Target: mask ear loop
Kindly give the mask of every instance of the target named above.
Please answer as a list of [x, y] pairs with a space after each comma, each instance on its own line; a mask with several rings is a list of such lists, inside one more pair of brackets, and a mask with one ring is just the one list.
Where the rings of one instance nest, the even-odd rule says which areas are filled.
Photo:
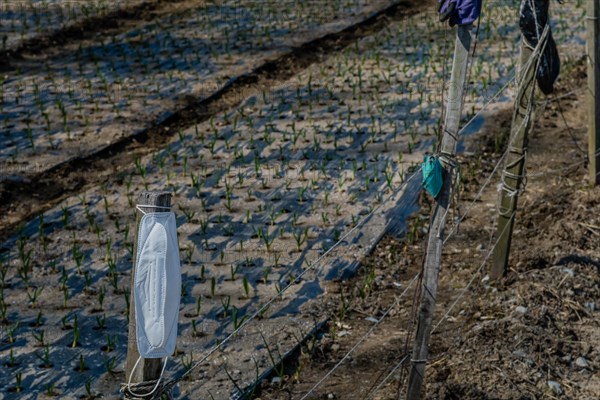
[[171, 207], [162, 206], [148, 205], [136, 205], [136, 209], [140, 211], [141, 213], [145, 215], [148, 214], [141, 208], [155, 208], [164, 209], [170, 211], [171, 209]]
[[163, 366], [159, 377], [156, 384], [152, 390], [148, 393], [137, 393], [131, 390], [131, 381], [133, 374], [142, 358], [140, 355], [135, 363], [128, 380], [127, 387], [128, 392], [135, 396], [143, 398], [154, 394], [158, 387], [162, 379], [167, 363], [168, 356], [164, 358], [163, 362]]

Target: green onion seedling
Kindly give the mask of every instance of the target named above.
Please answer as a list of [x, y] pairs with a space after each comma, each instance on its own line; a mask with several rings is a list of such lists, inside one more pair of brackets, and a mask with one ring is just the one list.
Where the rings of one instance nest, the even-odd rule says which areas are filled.
[[104, 360], [104, 364], [106, 372], [112, 374], [115, 372], [115, 368], [117, 363], [117, 359], [116, 356], [111, 356], [113, 357], [105, 357]]
[[106, 337], [106, 346], [102, 349], [108, 353], [109, 353], [115, 349], [117, 348], [117, 337], [115, 334], [114, 336], [107, 334]]
[[284, 368], [284, 364], [281, 362], [282, 358], [277, 348], [277, 361], [275, 357], [275, 352], [272, 350], [262, 332], [260, 332], [261, 337], [266, 348], [268, 353], [269, 359], [271, 360], [272, 366], [280, 379], [280, 385], [284, 384], [283, 383]]
[[182, 282], [181, 285], [181, 297], [182, 299], [186, 297], [187, 295], [187, 290], [188, 284], [186, 282]]
[[32, 335], [33, 337], [36, 341], [38, 346], [42, 347], [45, 346], [45, 342], [44, 339], [45, 335], [45, 331], [42, 329], [40, 330], [35, 331], [37, 330], [32, 331]]
[[14, 354], [13, 349], [10, 349], [10, 353], [8, 355], [8, 361], [5, 365], [8, 367], [16, 367], [17, 365], [17, 361]]
[[[184, 368], [184, 370], [186, 373], [190, 371], [193, 366], [193, 352], [190, 352], [189, 356], [187, 358], [184, 353], [181, 357], [181, 363]], [[190, 379], [191, 375], [187, 375], [186, 379]]]
[[78, 339], [79, 341], [80, 333], [81, 333], [79, 328], [76, 323], [75, 325], [74, 323], [73, 332], [73, 339], [70, 346], [71, 348], [75, 348], [79, 346]]
[[129, 287], [125, 287], [123, 290], [123, 293], [126, 305], [126, 312], [125, 314], [127, 318], [128, 321], [129, 319], [130, 301], [130, 289]]
[[39, 353], [35, 353], [35, 354], [42, 362], [43, 363], [39, 366], [42, 368], [50, 368], [54, 365], [50, 362], [50, 347], [46, 344], [43, 348], [41, 356]]
[[242, 281], [245, 294], [246, 298], [249, 298], [250, 287], [246, 276], [244, 276]]
[[14, 324], [7, 328], [6, 333], [7, 336], [6, 341], [11, 344], [15, 342], [15, 335], [16, 331], [20, 324], [20, 321], [17, 320]]
[[90, 368], [86, 366], [85, 361], [83, 354], [80, 354], [79, 358], [75, 371], [82, 373], [89, 369]]
[[236, 280], [237, 272], [238, 274], [239, 265], [234, 266], [233, 264], [230, 265], [231, 281], [235, 281]]
[[216, 285], [216, 278], [213, 276], [211, 279], [211, 297], [213, 298], [215, 297]]
[[223, 318], [227, 318], [227, 314], [228, 315], [231, 303], [231, 296], [223, 296], [225, 297], [221, 298], [221, 302], [223, 307]]
[[67, 206], [62, 206], [61, 208], [62, 212], [61, 219], [62, 219], [63, 229], [67, 229], [69, 224], [69, 218], [70, 214], [69, 209]]
[[44, 288], [45, 287], [42, 286], [38, 287], [29, 287], [27, 290], [27, 295], [29, 299], [30, 303], [30, 308], [36, 307], [35, 306], [38, 298]]
[[15, 378], [16, 384], [14, 388], [13, 388], [16, 393], [20, 393], [23, 389], [22, 384], [22, 372], [18, 372], [15, 374]]
[[101, 315], [103, 316], [97, 316], [95, 317], [97, 325], [96, 324], [96, 329], [100, 330], [104, 330], [106, 327], [105, 328], [106, 319], [106, 315], [104, 314]]
[[105, 298], [106, 293], [107, 291], [105, 286], [104, 285], [100, 287], [97, 294], [97, 298], [99, 306], [99, 310], [103, 310], [103, 305]]
[[196, 316], [199, 316], [201, 311], [202, 299], [202, 295], [199, 295], [196, 301]]
[[43, 314], [41, 310], [37, 312], [38, 313], [34, 322], [30, 323], [30, 326], [37, 327], [39, 327], [43, 325]]
[[234, 326], [234, 330], [236, 330], [246, 321], [247, 317], [248, 316], [244, 316], [241, 318], [239, 318], [239, 311], [237, 307], [233, 306], [232, 309], [232, 318]]

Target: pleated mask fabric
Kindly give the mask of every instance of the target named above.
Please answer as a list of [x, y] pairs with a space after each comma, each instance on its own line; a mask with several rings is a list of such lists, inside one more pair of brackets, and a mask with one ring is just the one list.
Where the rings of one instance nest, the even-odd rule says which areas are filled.
[[181, 275], [175, 216], [173, 212], [146, 213], [142, 218], [139, 228], [135, 275], [134, 281], [135, 289], [135, 304], [136, 332], [139, 355], [144, 358], [162, 358], [172, 355], [175, 349], [177, 334], [177, 329], [181, 292]]

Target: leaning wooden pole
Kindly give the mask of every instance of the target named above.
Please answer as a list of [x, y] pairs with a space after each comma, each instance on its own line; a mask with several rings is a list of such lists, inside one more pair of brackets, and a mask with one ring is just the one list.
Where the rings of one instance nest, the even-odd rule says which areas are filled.
[[490, 275], [491, 279], [497, 279], [505, 275], [508, 269], [508, 263], [516, 208], [519, 195], [523, 182], [523, 175], [527, 145], [527, 132], [531, 129], [534, 95], [536, 82], [535, 78], [538, 65], [537, 58], [534, 54], [534, 50], [527, 45], [523, 38], [521, 46], [521, 54], [517, 97], [515, 103], [507, 156], [502, 177], [502, 184], [500, 194], [496, 238], [498, 238], [493, 257], [494, 261]]
[[595, 186], [600, 184], [600, 102], [597, 102], [596, 96], [600, 91], [600, 7], [598, 0], [588, 0], [588, 29], [588, 85], [589, 89], [588, 98], [589, 103], [588, 122], [588, 134], [589, 164], [588, 171], [591, 185]]
[[441, 257], [444, 238], [444, 231], [448, 207], [449, 207], [457, 141], [465, 88], [470, 47], [472, 39], [471, 24], [458, 27], [445, 122], [441, 148], [440, 160], [443, 166], [443, 186], [437, 198], [437, 202], [433, 212], [428, 240], [428, 244], [424, 268], [416, 336], [413, 349], [407, 393], [407, 400], [416, 400], [422, 398], [425, 369], [428, 356], [428, 345], [432, 327], [433, 314], [435, 306]]
[[[136, 331], [135, 304], [135, 270], [137, 250], [138, 245], [137, 240], [139, 227], [141, 220], [142, 214], [140, 210], [136, 208], [136, 227], [135, 231], [130, 292], [128, 339], [128, 347], [125, 371], [125, 379], [135, 383], [152, 381], [156, 381], [161, 376], [161, 358], [156, 358], [148, 359], [142, 358], [134, 371], [134, 367], [140, 355], [138, 351]], [[164, 212], [166, 207], [171, 207], [171, 192], [153, 192], [143, 191], [138, 198], [138, 204], [142, 206], [145, 212]], [[136, 392], [142, 392], [144, 389], [136, 389]]]

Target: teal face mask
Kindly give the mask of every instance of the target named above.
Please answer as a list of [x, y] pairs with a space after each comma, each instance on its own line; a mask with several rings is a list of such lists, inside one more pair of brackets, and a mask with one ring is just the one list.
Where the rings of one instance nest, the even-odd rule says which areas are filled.
[[422, 182], [423, 186], [432, 197], [436, 198], [441, 190], [443, 184], [442, 167], [441, 163], [437, 157], [430, 155], [426, 155], [424, 161], [422, 164], [422, 176], [423, 174]]

